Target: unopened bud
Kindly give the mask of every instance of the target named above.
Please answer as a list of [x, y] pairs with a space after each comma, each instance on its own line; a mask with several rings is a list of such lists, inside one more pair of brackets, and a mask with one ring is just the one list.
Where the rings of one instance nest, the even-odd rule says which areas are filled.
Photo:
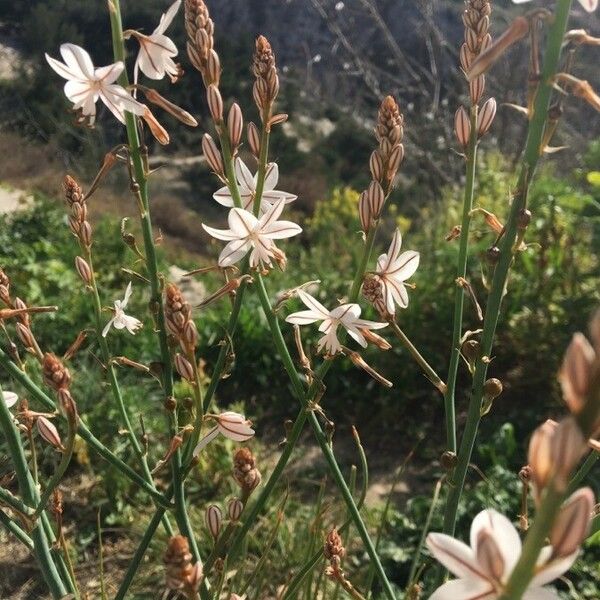
[[86, 285], [91, 285], [93, 277], [91, 269], [87, 262], [81, 257], [77, 255], [75, 262], [76, 269], [81, 278]]
[[223, 120], [223, 101], [219, 90], [214, 84], [210, 84], [207, 89], [207, 101], [210, 112], [213, 119], [216, 123], [221, 123]]
[[390, 153], [388, 158], [387, 177], [388, 181], [392, 181], [394, 178], [404, 158], [404, 148], [403, 144], [399, 144], [394, 147]]
[[459, 144], [465, 149], [469, 144], [471, 127], [469, 114], [463, 106], [460, 106], [455, 114], [454, 128], [455, 134]]
[[496, 100], [493, 98], [489, 98], [483, 105], [479, 113], [477, 122], [478, 124], [478, 136], [481, 137], [487, 133], [492, 124], [496, 114], [497, 106]]
[[257, 159], [260, 154], [260, 135], [257, 126], [253, 122], [249, 122], [247, 128], [247, 137], [249, 146], [252, 153]]
[[228, 132], [231, 148], [234, 153], [240, 143], [243, 130], [243, 119], [242, 112], [238, 104], [234, 103], [231, 107], [228, 114], [227, 123]]
[[37, 426], [40, 436], [48, 443], [57, 449], [63, 451], [65, 450], [58, 432], [54, 424], [45, 417], [39, 416], [37, 419]]
[[358, 204], [359, 216], [362, 229], [367, 234], [371, 226], [371, 210], [369, 200], [366, 192], [363, 191], [360, 196]]
[[378, 150], [374, 150], [371, 154], [369, 164], [372, 177], [375, 181], [381, 182], [383, 177], [383, 173], [384, 167], [380, 152]]
[[207, 59], [207, 84], [213, 84], [218, 87], [221, 72], [220, 61], [219, 57], [217, 53], [214, 49], [211, 49], [208, 54]]
[[90, 247], [92, 243], [92, 229], [91, 224], [87, 221], [82, 221], [79, 227], [79, 237], [81, 241], [86, 247]]
[[69, 371], [58, 358], [55, 354], [47, 353], [43, 355], [42, 364], [42, 368], [45, 382], [58, 391], [62, 388], [68, 388], [72, 379]]
[[211, 505], [206, 509], [205, 518], [206, 524], [209, 531], [212, 536], [215, 540], [218, 538], [221, 529], [222, 519], [222, 513], [219, 507], [215, 505]]
[[326, 537], [323, 549], [324, 557], [333, 565], [338, 566], [346, 553], [343, 543], [343, 541], [336, 528], [333, 528]]
[[595, 500], [593, 491], [588, 487], [578, 490], [568, 499], [561, 509], [554, 523], [550, 536], [550, 541], [553, 551], [553, 558], [564, 558], [577, 551], [587, 536], [589, 529]]
[[194, 371], [192, 365], [184, 356], [179, 353], [177, 353], [174, 358], [174, 362], [177, 372], [185, 379], [190, 382], [192, 382], [195, 380]]
[[194, 320], [189, 320], [183, 325], [182, 340], [191, 348], [196, 348], [198, 341], [198, 334], [196, 326]]
[[371, 216], [372, 219], [378, 219], [381, 213], [385, 200], [385, 194], [380, 184], [376, 181], [372, 181], [369, 186], [366, 192], [369, 204]]
[[478, 104], [482, 97], [485, 90], [485, 75], [480, 75], [474, 79], [469, 82], [469, 90], [471, 102], [474, 105]]
[[570, 411], [574, 414], [579, 414], [586, 404], [591, 382], [596, 378], [598, 369], [596, 353], [594, 349], [583, 334], [575, 333], [568, 347], [564, 357], [561, 369], [558, 376], [562, 389], [564, 399]]
[[218, 149], [212, 137], [208, 134], [204, 134], [202, 138], [202, 147], [203, 153], [212, 171], [219, 176], [224, 176], [224, 168], [220, 151]]
[[35, 347], [35, 341], [32, 333], [29, 327], [26, 326], [19, 322], [17, 322], [15, 326], [17, 334], [22, 343], [25, 348], [29, 349]]
[[233, 498], [228, 504], [228, 515], [230, 520], [235, 522], [239, 520], [244, 508], [244, 504], [237, 498]]

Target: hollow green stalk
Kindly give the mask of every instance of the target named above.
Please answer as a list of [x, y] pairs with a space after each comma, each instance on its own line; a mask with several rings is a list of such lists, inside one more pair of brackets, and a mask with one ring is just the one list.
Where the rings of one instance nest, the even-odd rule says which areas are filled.
[[[4, 402], [0, 402], [0, 427], [3, 432], [13, 464], [23, 501], [27, 505], [31, 507], [36, 506], [39, 500], [39, 496], [26, 460], [22, 442], [8, 408]], [[39, 520], [34, 525], [31, 536], [34, 547], [34, 553], [43, 576], [53, 598], [61, 598], [66, 595], [68, 591], [63, 582], [51, 555], [49, 542], [43, 527]], [[0, 397], [3, 392], [0, 388]]]
[[0, 508], [0, 524], [2, 524], [9, 533], [11, 533], [31, 551], [34, 551], [34, 546], [33, 541], [29, 535], [13, 520], [9, 516], [9, 515]]
[[[465, 292], [463, 287], [456, 283], [454, 303], [453, 328], [451, 352], [447, 378], [447, 385], [444, 397], [447, 449], [452, 452], [457, 452], [456, 428], [455, 393], [458, 368], [460, 361], [460, 341], [462, 336]], [[475, 105], [471, 107], [470, 118], [471, 128], [468, 146], [465, 151], [466, 167], [466, 179], [464, 192], [462, 217], [457, 268], [457, 278], [466, 278], [469, 243], [469, 234], [474, 194], [477, 153], [478, 132], [477, 121], [478, 107]]]
[[26, 505], [21, 499], [14, 495], [9, 491], [1, 487], [0, 488], [0, 503], [8, 506], [19, 513], [27, 517], [31, 517], [34, 513], [34, 509]]
[[600, 452], [593, 450], [586, 459], [572, 478], [567, 491], [567, 495], [571, 495], [585, 479], [600, 458]]
[[[167, 399], [173, 395], [173, 375], [170, 350], [168, 344], [162, 295], [162, 288], [158, 272], [158, 264], [149, 204], [147, 178], [140, 143], [135, 115], [125, 111], [125, 122], [130, 155], [135, 181], [132, 186], [140, 204], [140, 217], [145, 251], [147, 272], [151, 290], [150, 305], [154, 312], [161, 356], [163, 391]], [[171, 462], [175, 506], [174, 513], [180, 532], [188, 538], [192, 552], [197, 561], [201, 559], [186, 509], [182, 472], [181, 453], [179, 449], [173, 455]], [[114, 58], [118, 61], [125, 61], [125, 52], [122, 23], [119, 0], [110, 0], [109, 6]], [[177, 434], [177, 416], [175, 411], [168, 411], [171, 438]], [[117, 82], [125, 88], [129, 85], [127, 70], [124, 68]]]
[[454, 535], [457, 512], [480, 421], [483, 391], [502, 299], [508, 275], [515, 251], [514, 247], [518, 231], [518, 219], [520, 212], [526, 208], [528, 190], [542, 151], [542, 143], [546, 120], [552, 92], [552, 80], [558, 69], [562, 42], [567, 24], [571, 0], [559, 0], [555, 17], [549, 32], [545, 60], [529, 126], [520, 174], [500, 248], [499, 260], [496, 264], [486, 307], [481, 342], [481, 355], [477, 362], [473, 380], [466, 424], [457, 458], [457, 464], [449, 479], [449, 492], [446, 502], [444, 518], [444, 533]]

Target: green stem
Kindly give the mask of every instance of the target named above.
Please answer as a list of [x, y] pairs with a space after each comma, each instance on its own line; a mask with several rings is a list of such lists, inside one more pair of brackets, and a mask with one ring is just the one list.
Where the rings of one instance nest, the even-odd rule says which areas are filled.
[[[144, 242], [147, 272], [151, 290], [150, 305], [155, 313], [157, 334], [161, 354], [163, 390], [166, 397], [171, 397], [173, 393], [173, 375], [170, 350], [168, 344], [162, 295], [162, 287], [159, 279], [157, 258], [149, 206], [147, 178], [143, 161], [135, 115], [125, 111], [125, 121], [131, 161], [135, 178], [136, 190], [141, 201], [140, 216]], [[186, 510], [182, 473], [181, 453], [178, 449], [172, 457], [172, 477], [174, 489], [175, 517], [182, 534], [187, 537], [196, 560], [201, 560], [197, 545]], [[125, 61], [125, 49], [119, 0], [111, 0], [109, 7], [114, 57], [116, 61]], [[169, 411], [170, 432], [172, 437], [177, 434], [177, 417], [175, 411]], [[126, 88], [129, 84], [126, 68], [124, 69], [117, 82]]]
[[7, 531], [11, 533], [20, 541], [27, 546], [28, 550], [34, 551], [34, 546], [33, 541], [25, 531], [7, 515], [7, 513], [0, 509], [0, 523], [5, 527]]
[[[138, 485], [151, 496], [154, 501], [167, 508], [172, 507], [168, 500], [128, 465], [111, 452], [103, 443], [94, 436], [84, 423], [80, 420], [78, 424], [77, 433], [101, 456], [125, 475], [129, 479]], [[0, 347], [0, 363], [11, 377], [20, 384], [47, 409], [51, 411], [56, 410], [56, 406], [52, 399], [43, 392], [9, 357]]]
[[269, 132], [264, 124], [261, 135], [261, 142], [257, 176], [257, 182], [253, 207], [253, 212], [256, 216], [259, 214], [263, 191], [267, 165], [269, 144]]
[[535, 519], [526, 536], [519, 560], [514, 568], [504, 591], [498, 600], [520, 600], [527, 588], [532, 578], [540, 552], [545, 543], [548, 534], [559, 511], [565, 495], [557, 491], [555, 487], [550, 485], [536, 514]]
[[444, 393], [446, 389], [446, 385], [416, 348], [394, 320], [390, 320], [390, 324], [394, 332], [416, 361], [424, 372], [427, 377], [436, 388], [442, 393]]
[[495, 268], [486, 308], [481, 341], [481, 355], [476, 365], [470, 399], [466, 424], [457, 458], [457, 466], [449, 479], [450, 489], [446, 503], [444, 519], [444, 534], [453, 535], [455, 530], [457, 512], [481, 417], [481, 408], [484, 386], [502, 299], [510, 267], [513, 260], [519, 213], [526, 208], [528, 190], [542, 151], [541, 147], [552, 90], [552, 80], [558, 68], [562, 41], [566, 29], [571, 0], [559, 0], [556, 14], [549, 33], [544, 65], [538, 90], [534, 103], [523, 159], [523, 163], [500, 248], [499, 260]]
[[[4, 402], [0, 402], [0, 426], [3, 432], [15, 470], [20, 492], [26, 505], [35, 506], [39, 499], [33, 478], [28, 467], [20, 437], [14, 424], [12, 415]], [[50, 548], [46, 534], [39, 520], [35, 523], [31, 536], [34, 547], [34, 552], [46, 583], [51, 593], [54, 598], [61, 598], [67, 594], [67, 590], [60, 576], [50, 553]], [[0, 397], [3, 392], [0, 388]]]
[[[450, 362], [448, 371], [446, 392], [444, 396], [445, 415], [447, 446], [449, 451], [456, 452], [457, 447], [456, 430], [455, 392], [458, 369], [460, 358], [460, 341], [462, 336], [465, 289], [456, 283], [454, 305], [453, 328]], [[457, 278], [466, 278], [469, 241], [469, 233], [474, 192], [477, 152], [478, 131], [477, 122], [478, 106], [471, 106], [471, 128], [468, 148], [466, 150], [466, 177], [457, 270]]]
[[571, 480], [567, 491], [567, 495], [572, 494], [583, 481], [600, 458], [600, 452], [593, 450], [588, 456]]
[[5, 504], [20, 513], [28, 517], [30, 517], [34, 514], [34, 510], [30, 507], [24, 504], [21, 499], [15, 496], [9, 491], [1, 487], [0, 488], [0, 503]]

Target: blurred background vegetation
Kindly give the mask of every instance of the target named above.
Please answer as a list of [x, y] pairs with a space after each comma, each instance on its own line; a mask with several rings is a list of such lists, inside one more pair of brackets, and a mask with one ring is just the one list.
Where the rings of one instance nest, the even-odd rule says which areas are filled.
[[[273, 135], [272, 156], [282, 172], [279, 188], [300, 195], [290, 208], [305, 230], [300, 240], [287, 244], [288, 270], [269, 275], [270, 291], [275, 295], [308, 280], [322, 279], [316, 295], [325, 302], [346, 296], [360, 248], [356, 206], [358, 195], [368, 181], [367, 160], [373, 145], [371, 130], [380, 95], [394, 92], [406, 112], [407, 156], [378, 245], [383, 252], [395, 225], [402, 229], [404, 247], [422, 253], [408, 309], [399, 315], [400, 325], [440, 375], [445, 376], [450, 346], [457, 244], [445, 238], [460, 220], [462, 159], [453, 151], [452, 116], [465, 88], [454, 65], [461, 31], [459, 2], [276, 0], [234, 0], [225, 3], [209, 2], [217, 28], [217, 46], [224, 66], [223, 95], [247, 108], [247, 120], [257, 117], [251, 104], [249, 63], [255, 34], [264, 32], [274, 44], [282, 77], [281, 109], [290, 114], [290, 123]], [[555, 143], [571, 146], [544, 163], [529, 199], [533, 217], [526, 249], [517, 256], [504, 303], [490, 375], [503, 380], [504, 391], [483, 423], [462, 515], [461, 531], [484, 505], [515, 515], [519, 512], [520, 484], [517, 474], [524, 461], [527, 435], [540, 422], [564, 412], [555, 376], [571, 333], [583, 330], [600, 297], [600, 142], [594, 142], [600, 125], [585, 106], [569, 102]], [[57, 79], [43, 60], [43, 51], [56, 55], [63, 40], [85, 45], [98, 65], [111, 62], [105, 1], [34, 1], [0, 6], [0, 146], [0, 191], [28, 195], [27, 208], [0, 216], [0, 264], [11, 277], [14, 292], [32, 304], [57, 304], [61, 311], [34, 318], [41, 346], [63, 354], [79, 331], [90, 327], [89, 301], [72, 266], [77, 249], [66, 224], [59, 188], [65, 171], [90, 182], [104, 153], [122, 139], [122, 129], [101, 114], [95, 131], [75, 129]], [[414, 449], [395, 489], [381, 551], [396, 584], [405, 583], [435, 482], [444, 474], [438, 460], [444, 445], [442, 401], [401, 346], [386, 353], [367, 353], [365, 358], [395, 384], [391, 391], [380, 387], [346, 361], [336, 361], [328, 378], [324, 410], [337, 424], [336, 448], [347, 470], [358, 461], [348, 430], [357, 423], [372, 468], [368, 520], [376, 528], [395, 473]], [[161, 83], [160, 91], [195, 114], [201, 125], [190, 131], [165, 116], [173, 144], [151, 149], [154, 167], [162, 166], [151, 179], [154, 220], [162, 235], [161, 262], [165, 273], [174, 265], [186, 271], [207, 264], [219, 250], [200, 229], [201, 221], [217, 222], [223, 212], [210, 198], [217, 184], [200, 157], [200, 134], [210, 128], [201, 84], [181, 52], [186, 75], [175, 87]], [[217, 405], [242, 410], [259, 425], [254, 448], [266, 475], [297, 407], [273, 349], [256, 297], [250, 293], [242, 310], [230, 376], [219, 387]], [[96, 578], [96, 511], [100, 508], [110, 576], [116, 579], [144, 526], [146, 498], [81, 444], [71, 469], [65, 521], [78, 522], [72, 530], [81, 570]], [[321, 530], [343, 512], [341, 504], [325, 493], [322, 510], [314, 503], [320, 489], [331, 491], [308, 433], [281, 489], [249, 541], [246, 567], [249, 573], [271, 537], [279, 506], [287, 496], [285, 514], [267, 558], [277, 576], [253, 582], [257, 598], [263, 600], [301, 564], [307, 548], [319, 546]], [[90, 203], [93, 216], [95, 264], [105, 307], [121, 296], [130, 278], [122, 269], [136, 269], [135, 257], [120, 239], [121, 217], [136, 216], [124, 173], [115, 171]], [[503, 107], [480, 155], [476, 205], [503, 218], [506, 213], [525, 122]], [[130, 457], [92, 343], [73, 359], [74, 391], [82, 414], [98, 437]], [[223, 441], [212, 445], [190, 487], [194, 521], [204, 537], [203, 511], [208, 501], [221, 502], [235, 492], [230, 476], [232, 445]], [[148, 431], [164, 431], [161, 399], [154, 381], [122, 368], [119, 372], [130, 413], [143, 416]], [[131, 312], [146, 322], [135, 338], [111, 332], [112, 352], [146, 364], [157, 358], [144, 292], [134, 284]], [[229, 308], [226, 301], [196, 313], [205, 378], [210, 378]], [[527, 55], [517, 50], [499, 65], [489, 86], [500, 101], [523, 102]], [[488, 275], [486, 252], [495, 237], [480, 214], [475, 215], [468, 278], [483, 303]], [[594, 574], [600, 559], [600, 541], [596, 538], [587, 557], [559, 587], [568, 599], [600, 597]], [[4, 567], [0, 549], [0, 596], [33, 597], [39, 592], [25, 558], [18, 569]], [[124, 2], [126, 26], [153, 30], [167, 2]], [[156, 538], [133, 597], [146, 598], [162, 578], [163, 537]], [[368, 563], [358, 543], [351, 541], [347, 570], [355, 577], [367, 577]], [[492, 29], [498, 34], [512, 15], [508, 0], [497, 3]], [[458, 398], [459, 424], [463, 423], [469, 377], [462, 368]], [[150, 445], [151, 465], [160, 458], [168, 440], [157, 432]], [[215, 275], [196, 277], [196, 288], [212, 292], [221, 284]], [[472, 306], [467, 304], [465, 328], [475, 330], [480, 326]], [[181, 48], [184, 37], [182, 18], [170, 32]], [[584, 76], [595, 64], [582, 52], [580, 70]], [[315, 332], [305, 331], [305, 342], [314, 352]], [[177, 396], [184, 398], [190, 391], [180, 382]], [[56, 458], [48, 450], [43, 457], [49, 467]], [[282, 309], [282, 316], [298, 307], [293, 301]], [[598, 19], [592, 14], [587, 25], [593, 31]], [[126, 229], [138, 234], [134, 217]], [[318, 570], [307, 599], [319, 583]]]

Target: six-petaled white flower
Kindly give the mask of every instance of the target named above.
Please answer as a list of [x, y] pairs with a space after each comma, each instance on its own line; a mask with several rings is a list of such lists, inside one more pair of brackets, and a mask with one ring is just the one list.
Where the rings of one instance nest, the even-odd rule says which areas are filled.
[[2, 392], [3, 398], [3, 400], [7, 408], [10, 408], [14, 406], [18, 400], [18, 395], [15, 393], [11, 391], [4, 391]]
[[147, 36], [137, 32], [133, 34], [140, 44], [140, 49], [134, 67], [134, 81], [137, 81], [139, 69], [150, 79], [158, 80], [162, 79], [168, 74], [173, 82], [179, 76], [179, 70], [173, 59], [178, 53], [177, 47], [171, 39], [163, 34], [173, 20], [181, 5], [181, 0], [176, 0], [161, 17], [159, 24], [152, 34]]
[[125, 65], [120, 61], [104, 67], [95, 68], [89, 55], [84, 49], [76, 45], [67, 43], [61, 45], [60, 50], [64, 63], [57, 60], [46, 54], [46, 59], [54, 71], [67, 80], [63, 90], [67, 97], [74, 105], [74, 110], [81, 110], [82, 115], [88, 119], [90, 125], [94, 123], [96, 112], [96, 102], [100, 99], [121, 123], [125, 123], [125, 111], [138, 115], [143, 115], [147, 107], [133, 98], [126, 89], [119, 85], [114, 83], [122, 72]]
[[215, 229], [204, 224], [202, 226], [212, 237], [229, 242], [220, 254], [218, 261], [219, 266], [224, 267], [232, 265], [238, 261], [252, 248], [250, 256], [250, 266], [255, 267], [261, 265], [271, 266], [271, 260], [280, 252], [272, 240], [293, 237], [302, 231], [301, 227], [290, 221], [278, 221], [286, 202], [281, 198], [277, 203], [271, 206], [260, 218], [256, 218], [251, 212], [238, 208], [232, 208], [229, 212], [228, 219], [229, 229], [225, 230]]
[[107, 323], [102, 332], [102, 336], [106, 338], [111, 326], [118, 330], [125, 329], [133, 335], [143, 326], [142, 322], [136, 318], [125, 314], [124, 308], [126, 308], [132, 293], [132, 285], [129, 281], [123, 300], [114, 300], [114, 315], [111, 320]]
[[229, 439], [236, 442], [244, 442], [249, 440], [256, 434], [252, 426], [252, 422], [248, 420], [241, 414], [231, 411], [227, 411], [216, 415], [210, 415], [216, 422], [216, 426], [207, 433], [197, 445], [193, 452], [196, 457], [203, 448], [220, 434]]
[[346, 329], [350, 335], [354, 339], [363, 347], [367, 347], [367, 341], [360, 329], [380, 329], [386, 327], [388, 323], [383, 323], [360, 319], [361, 309], [358, 304], [343, 304], [330, 311], [311, 295], [299, 289], [297, 292], [299, 297], [309, 310], [300, 311], [289, 315], [285, 321], [299, 325], [304, 325], [322, 321], [319, 331], [325, 334], [318, 340], [318, 351], [324, 350], [327, 354], [332, 355], [341, 351], [342, 347], [337, 337], [337, 330], [340, 324]]
[[[583, 6], [586, 11], [591, 12], [592, 12], [597, 8], [598, 4], [598, 0], [579, 0], [580, 4]], [[513, 2], [518, 4], [528, 2], [531, 0], [513, 0]]]
[[[472, 523], [470, 535], [470, 547], [448, 535], [432, 532], [427, 538], [427, 545], [433, 556], [458, 578], [445, 583], [434, 592], [429, 600], [494, 600], [502, 596], [509, 577], [521, 554], [522, 542], [516, 529], [507, 518], [494, 510], [488, 509], [479, 513]], [[552, 559], [552, 546], [546, 546], [541, 552], [535, 574], [522, 600], [559, 600], [559, 596], [554, 590], [543, 586], [561, 575], [569, 569], [577, 557], [578, 551], [561, 558]]]
[[400, 231], [396, 229], [387, 253], [381, 254], [377, 261], [377, 269], [375, 273], [382, 285], [382, 291], [387, 311], [390, 315], [395, 315], [395, 305], [401, 308], [407, 308], [409, 299], [406, 287], [404, 282], [414, 274], [418, 268], [420, 257], [419, 253], [415, 251], [406, 251], [400, 254], [402, 239]]
[[[265, 212], [280, 200], [284, 200], [286, 204], [294, 201], [298, 196], [275, 189], [279, 176], [278, 165], [274, 162], [267, 165], [264, 182], [263, 192], [261, 198], [261, 213]], [[257, 183], [257, 173], [253, 176], [248, 168], [238, 156], [235, 161], [235, 172], [242, 203], [244, 209], [248, 210], [252, 210]], [[225, 207], [233, 207], [234, 203], [228, 187], [224, 186], [215, 192], [213, 196], [215, 200]]]

